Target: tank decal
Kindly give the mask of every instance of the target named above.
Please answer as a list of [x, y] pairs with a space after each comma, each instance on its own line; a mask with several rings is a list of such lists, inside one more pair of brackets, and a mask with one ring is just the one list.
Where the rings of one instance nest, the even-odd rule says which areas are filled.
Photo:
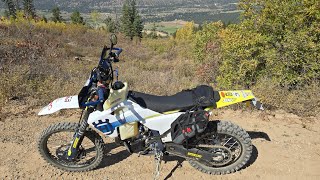
[[147, 120], [145, 119], [150, 119], [156, 117], [161, 116], [161, 114], [156, 114], [154, 115], [148, 116], [143, 119]]
[[174, 111], [169, 111], [162, 113], [165, 114], [170, 114], [175, 113], [181, 111], [179, 110], [172, 110]]

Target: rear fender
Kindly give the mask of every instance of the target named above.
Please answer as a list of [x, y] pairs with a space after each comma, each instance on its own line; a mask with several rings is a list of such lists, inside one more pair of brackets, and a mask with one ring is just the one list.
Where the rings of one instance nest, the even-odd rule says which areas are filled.
[[219, 91], [220, 99], [216, 104], [217, 104], [217, 108], [219, 108], [227, 106], [241, 102], [249, 101], [250, 102], [251, 100], [251, 105], [255, 106], [258, 109], [263, 110], [262, 104], [258, 101], [258, 100], [253, 94], [251, 90], [237, 90], [235, 91]]
[[38, 114], [39, 115], [46, 115], [51, 114], [60, 110], [63, 109], [79, 108], [78, 97], [77, 95], [73, 96], [70, 96], [59, 98], [53, 101], [43, 108], [41, 110]]

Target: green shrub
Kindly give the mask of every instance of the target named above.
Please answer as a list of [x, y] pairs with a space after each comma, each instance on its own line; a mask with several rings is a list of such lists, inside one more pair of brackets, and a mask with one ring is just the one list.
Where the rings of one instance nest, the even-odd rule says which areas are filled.
[[206, 59], [215, 54], [217, 54], [215, 50], [219, 48], [219, 44], [218, 35], [219, 31], [221, 30], [223, 26], [223, 22], [214, 22], [212, 23], [205, 24], [202, 26], [202, 30], [196, 32], [195, 37], [194, 43], [193, 54], [195, 61], [195, 62], [202, 63], [206, 61]]
[[248, 31], [244, 28], [240, 26], [234, 25], [230, 25], [225, 29], [221, 31], [219, 35], [221, 40], [221, 54], [222, 58], [221, 62], [219, 66], [219, 72], [218, 81], [221, 87], [226, 88], [242, 88], [250, 86], [255, 83], [258, 78], [263, 74], [265, 65], [265, 61], [263, 57], [263, 54], [265, 50], [265, 37], [258, 33], [252, 31]]

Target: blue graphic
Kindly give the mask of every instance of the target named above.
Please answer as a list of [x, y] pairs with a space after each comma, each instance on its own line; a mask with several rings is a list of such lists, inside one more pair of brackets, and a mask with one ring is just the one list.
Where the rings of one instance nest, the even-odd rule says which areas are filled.
[[103, 121], [102, 120], [98, 120], [98, 122], [93, 122], [92, 125], [97, 129], [104, 133], [104, 134], [109, 135], [113, 133], [116, 128], [124, 124], [131, 122], [139, 121], [136, 117], [131, 115], [123, 119], [121, 119], [115, 122], [110, 123], [108, 118]]
[[97, 121], [99, 122], [98, 123], [94, 122], [92, 123], [95, 128], [99, 130], [105, 134], [109, 135], [113, 133], [115, 129], [115, 126], [114, 128], [110, 122], [109, 124], [109, 119], [106, 119], [104, 123], [102, 120]]

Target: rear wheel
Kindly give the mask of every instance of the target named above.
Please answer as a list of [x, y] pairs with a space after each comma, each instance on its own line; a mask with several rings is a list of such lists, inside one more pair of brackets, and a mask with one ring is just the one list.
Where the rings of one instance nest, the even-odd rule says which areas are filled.
[[49, 163], [54, 166], [63, 170], [70, 171], [87, 171], [95, 168], [99, 165], [102, 160], [104, 153], [104, 144], [102, 139], [96, 132], [92, 131], [86, 131], [82, 142], [79, 148], [78, 152], [77, 157], [71, 160], [67, 159], [67, 152], [69, 148], [75, 132], [79, 127], [79, 123], [57, 123], [59, 124], [52, 125], [42, 132], [38, 142], [38, 149], [42, 157]]
[[212, 153], [214, 156], [211, 160], [207, 161], [203, 161], [190, 159], [189, 162], [192, 166], [201, 171], [210, 174], [214, 174], [216, 175], [232, 173], [242, 168], [248, 161], [251, 156], [252, 151], [252, 147], [251, 140], [247, 132], [240, 127], [228, 121], [210, 121], [207, 128], [204, 133], [190, 140], [190, 146], [205, 151]]

